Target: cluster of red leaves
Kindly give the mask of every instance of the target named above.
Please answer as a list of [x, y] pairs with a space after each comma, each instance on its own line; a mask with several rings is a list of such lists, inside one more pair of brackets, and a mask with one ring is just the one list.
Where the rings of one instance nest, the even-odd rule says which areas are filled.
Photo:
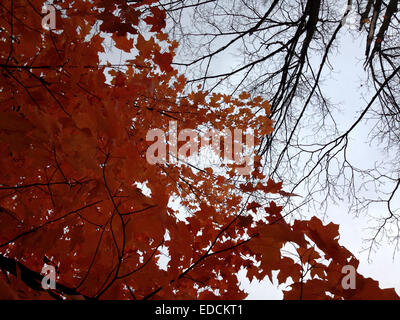
[[[259, 138], [272, 132], [272, 123], [267, 116], [255, 116], [253, 110], [262, 108], [268, 116], [269, 104], [260, 97], [251, 98], [246, 92], [236, 98], [217, 93], [211, 94], [200, 90], [184, 94], [185, 80], [171, 65], [177, 43], [169, 41], [162, 29], [165, 25], [165, 13], [151, 0], [127, 3], [123, 0], [57, 1], [56, 31], [45, 31], [41, 26], [43, 0], [6, 0], [1, 3], [0, 74], [0, 168], [0, 268], [6, 271], [0, 275], [0, 298], [48, 298], [52, 297], [122, 299], [190, 299], [217, 298], [240, 299], [247, 295], [239, 288], [236, 272], [245, 267], [249, 278], [263, 279], [277, 269], [280, 284], [291, 278], [293, 283], [285, 294], [288, 299], [397, 298], [394, 290], [381, 290], [377, 282], [357, 274], [357, 290], [345, 290], [341, 287], [342, 265], [358, 265], [356, 258], [338, 243], [338, 226], [333, 224], [325, 226], [317, 218], [288, 224], [281, 215], [282, 208], [272, 202], [267, 206], [248, 200], [252, 193], [291, 195], [281, 191], [281, 184], [267, 179], [256, 165], [254, 171], [238, 189], [234, 183], [235, 167], [228, 167], [228, 178], [214, 174], [211, 169], [197, 170], [185, 165], [151, 165], [146, 160], [146, 133], [153, 128], [168, 130], [169, 121], [176, 120], [181, 128], [212, 127], [219, 130], [226, 128], [255, 129]], [[110, 64], [100, 65], [98, 54], [103, 51], [101, 31], [111, 35], [117, 48], [129, 52], [133, 47], [139, 52], [122, 70]], [[57, 268], [59, 289], [44, 292], [34, 286], [21, 273], [21, 266], [33, 274], [39, 274], [44, 260]], [[179, 214], [168, 206], [171, 196], [180, 196], [182, 206], [192, 214], [184, 220], [179, 218]], [[283, 245], [292, 244], [297, 254], [297, 259], [282, 255]], [[170, 257], [166, 270], [159, 267], [160, 249]], [[139, 33], [138, 23], [149, 24], [150, 38]], [[145, 183], [152, 193], [148, 197], [136, 184]], [[256, 221], [251, 214], [264, 209], [264, 218]], [[15, 261], [14, 272], [1, 261]], [[105, 71], [112, 76], [111, 84], [106, 84]], [[254, 259], [261, 263], [255, 267]]]

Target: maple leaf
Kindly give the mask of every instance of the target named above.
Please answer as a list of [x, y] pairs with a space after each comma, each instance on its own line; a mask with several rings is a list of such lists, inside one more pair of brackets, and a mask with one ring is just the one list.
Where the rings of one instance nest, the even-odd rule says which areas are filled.
[[255, 202], [252, 202], [248, 204], [246, 208], [246, 210], [252, 210], [255, 214], [257, 211], [256, 209], [262, 206], [260, 204]]
[[130, 52], [130, 51], [133, 47], [133, 38], [131, 39], [129, 39], [125, 36], [120, 36], [116, 34], [114, 34], [113, 33], [112, 38], [115, 42], [115, 46], [119, 49], [120, 49], [126, 52]]
[[151, 7], [150, 10], [153, 16], [149, 16], [144, 19], [144, 21], [148, 24], [152, 25], [151, 29], [149, 30], [152, 32], [160, 32], [162, 28], [166, 27], [166, 20], [165, 22], [166, 15], [165, 11], [162, 10], [157, 7]]
[[267, 184], [264, 189], [266, 193], [279, 193], [281, 190], [282, 186], [282, 182], [275, 183], [270, 177], [267, 182]]
[[167, 52], [162, 54], [156, 52], [154, 58], [154, 62], [158, 64], [160, 66], [161, 70], [167, 72], [167, 73], [172, 71], [173, 69], [171, 65], [173, 59], [171, 54]]

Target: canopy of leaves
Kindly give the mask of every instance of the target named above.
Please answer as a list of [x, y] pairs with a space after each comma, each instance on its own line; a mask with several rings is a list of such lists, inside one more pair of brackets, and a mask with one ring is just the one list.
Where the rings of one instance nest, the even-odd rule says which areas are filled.
[[[341, 285], [343, 265], [359, 266], [357, 259], [339, 243], [338, 225], [323, 225], [318, 218], [289, 224], [281, 214], [282, 207], [277, 204], [280, 195], [291, 196], [282, 190], [282, 183], [276, 183], [264, 175], [257, 159], [251, 176], [238, 176], [236, 166], [226, 165], [226, 175], [219, 175], [209, 168], [199, 169], [181, 163], [152, 165], [146, 161], [146, 133], [154, 127], [168, 131], [170, 120], [178, 121], [179, 128], [211, 127], [220, 130], [227, 128], [254, 129], [257, 144], [272, 131], [269, 103], [261, 97], [251, 98], [245, 93], [237, 97], [216, 93], [210, 94], [199, 87], [193, 92], [185, 92], [185, 79], [171, 65], [178, 43], [169, 40], [163, 32], [165, 12], [154, 6], [155, 0], [128, 2], [122, 0], [64, 1], [55, 3], [57, 31], [46, 31], [41, 26], [43, 0], [5, 0], [0, 5], [1, 28], [0, 39], [0, 151], [0, 269], [0, 298], [9, 299], [90, 299], [242, 299], [247, 295], [239, 286], [237, 272], [245, 267], [248, 279], [272, 277], [272, 271], [277, 271], [280, 284], [292, 279], [284, 297], [288, 299], [357, 299], [398, 298], [393, 289], [380, 289], [377, 282], [357, 274], [357, 290], [344, 290]], [[103, 40], [111, 35], [116, 47], [127, 52], [134, 48], [139, 53], [123, 66], [100, 63], [99, 53], [103, 52]], [[40, 285], [43, 264], [53, 265], [57, 271], [57, 289], [44, 291]], [[182, 208], [190, 213], [185, 219], [169, 205], [170, 197], [178, 197]], [[266, 202], [254, 202], [253, 193], [265, 194]], [[169, 256], [166, 267], [159, 266], [162, 254]], [[283, 248], [289, 244], [294, 248], [290, 254], [285, 254]], [[105, 72], [111, 76], [111, 82], [107, 84]], [[264, 115], [254, 113], [262, 107]], [[141, 185], [146, 185], [150, 192], [146, 193]]]

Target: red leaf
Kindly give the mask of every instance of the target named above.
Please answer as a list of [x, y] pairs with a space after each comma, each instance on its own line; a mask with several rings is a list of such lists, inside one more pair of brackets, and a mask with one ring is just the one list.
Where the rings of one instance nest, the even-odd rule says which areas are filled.
[[147, 16], [144, 20], [147, 24], [152, 25], [151, 29], [149, 30], [152, 32], [160, 32], [166, 25], [166, 15], [165, 11], [161, 10], [157, 7], [151, 7], [152, 16]]
[[117, 48], [129, 53], [130, 51], [133, 47], [133, 38], [129, 39], [128, 39], [126, 35], [124, 36], [120, 36], [116, 34], [114, 34], [113, 33], [112, 38], [115, 42], [115, 45]]

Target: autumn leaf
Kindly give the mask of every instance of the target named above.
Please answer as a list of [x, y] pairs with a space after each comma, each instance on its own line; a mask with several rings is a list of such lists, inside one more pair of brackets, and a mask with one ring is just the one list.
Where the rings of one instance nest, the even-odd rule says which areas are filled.
[[166, 52], [166, 53], [161, 54], [157, 52], [156, 51], [154, 58], [154, 62], [158, 64], [160, 66], [161, 70], [167, 72], [167, 73], [172, 71], [173, 69], [171, 65], [172, 61], [172, 56], [171, 54]]
[[116, 48], [120, 49], [126, 52], [130, 52], [130, 51], [133, 47], [133, 38], [129, 39], [128, 40], [126, 36], [120, 36], [116, 34], [113, 34], [112, 38], [115, 42], [115, 44]]
[[166, 24], [165, 20], [166, 16], [165, 11], [162, 10], [157, 7], [151, 7], [150, 12], [151, 10], [152, 16], [145, 17], [144, 21], [148, 24], [152, 26], [150, 30], [152, 32], [159, 32], [164, 28]]

